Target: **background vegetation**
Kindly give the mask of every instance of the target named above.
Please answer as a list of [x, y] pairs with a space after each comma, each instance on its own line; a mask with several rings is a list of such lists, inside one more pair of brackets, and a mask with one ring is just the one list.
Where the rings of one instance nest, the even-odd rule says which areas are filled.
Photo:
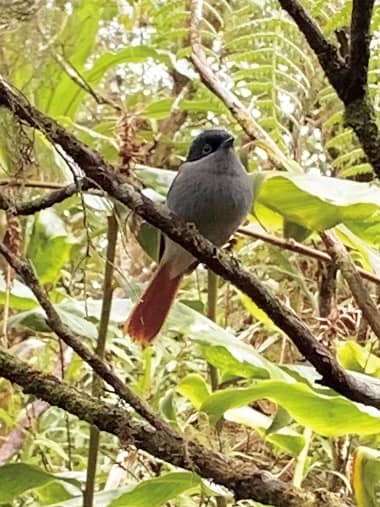
[[[293, 503], [271, 492], [249, 497], [193, 466], [178, 467], [174, 456], [148, 454], [130, 441], [121, 443], [113, 434], [100, 432], [69, 412], [48, 404], [48, 394], [31, 389], [21, 390], [27, 380], [0, 381], [0, 504], [19, 506], [204, 506], [255, 505], [265, 497], [273, 505], [354, 505], [376, 507], [380, 502], [379, 403], [358, 404], [358, 397], [345, 397], [335, 383], [319, 384], [312, 356], [304, 358], [280, 326], [246, 295], [202, 266], [185, 281], [165, 327], [153, 347], [142, 350], [123, 335], [122, 325], [143, 284], [148, 280], [159, 252], [159, 232], [106, 194], [98, 185], [76, 186], [52, 207], [22, 214], [17, 206], [81, 180], [83, 167], [38, 125], [21, 121], [18, 107], [0, 109], [0, 216], [3, 240], [13, 256], [28, 258], [62, 322], [111, 365], [114, 372], [173, 429], [228, 458], [239, 458], [251, 471], [270, 471], [289, 490]], [[0, 17], [0, 74], [36, 107], [104, 157], [122, 179], [142, 189], [147, 197], [161, 203], [193, 137], [206, 128], [225, 127], [236, 136], [236, 149], [251, 174], [255, 195], [252, 213], [229, 247], [237, 258], [266, 285], [272, 296], [288, 305], [353, 378], [377, 389], [380, 375], [378, 302], [380, 281], [380, 189], [375, 178], [376, 152], [371, 160], [366, 135], [356, 137], [346, 108], [353, 102], [334, 88], [302, 33], [284, 9], [277, 0], [215, 0], [204, 2], [181, 0], [106, 1], [102, 0], [9, 0], [2, 3]], [[132, 415], [109, 386], [98, 381], [90, 367], [52, 332], [52, 317], [47, 321], [29, 281], [16, 276], [14, 267], [4, 261], [0, 289], [2, 312], [2, 348], [40, 371], [52, 373], [81, 392], [120, 407]], [[302, 0], [303, 5], [335, 48], [342, 62], [350, 61], [350, 33], [352, 1]], [[367, 124], [375, 123], [380, 111], [380, 5], [373, 6], [371, 54], [365, 98], [373, 114]], [[359, 288], [353, 283], [345, 244], [365, 280]], [[12, 380], [4, 365], [1, 374]]]

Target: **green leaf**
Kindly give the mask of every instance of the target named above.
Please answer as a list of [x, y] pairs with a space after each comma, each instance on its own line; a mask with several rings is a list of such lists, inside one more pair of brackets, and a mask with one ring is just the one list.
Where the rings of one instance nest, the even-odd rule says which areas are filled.
[[[83, 77], [90, 86], [94, 88], [98, 85], [107, 71], [120, 64], [135, 63], [140, 63], [146, 61], [149, 57], [159, 62], [165, 63], [169, 65], [170, 61], [164, 53], [158, 51], [151, 47], [142, 45], [128, 47], [116, 52], [107, 52], [102, 54], [94, 63], [90, 70], [83, 72]], [[86, 93], [83, 89], [77, 86], [75, 92], [69, 95], [70, 101], [66, 100], [64, 104], [56, 114], [62, 114], [74, 118], [77, 110]]]
[[239, 297], [247, 311], [256, 319], [264, 325], [268, 330], [273, 331], [282, 332], [273, 322], [265, 312], [256, 305], [248, 296], [244, 294], [239, 291]]
[[226, 410], [246, 405], [258, 399], [267, 398], [279, 404], [298, 422], [304, 426], [308, 426], [321, 435], [330, 436], [336, 436], [351, 433], [355, 433], [363, 435], [377, 433], [380, 422], [380, 412], [375, 409], [356, 404], [340, 396], [324, 395], [313, 390], [305, 384], [297, 383], [290, 383], [274, 380], [263, 380], [256, 383], [253, 387], [229, 389], [213, 393], [202, 405], [200, 409], [216, 419], [220, 418]]
[[62, 220], [52, 209], [46, 209], [35, 215], [32, 233], [27, 248], [27, 256], [32, 263], [42, 284], [56, 282], [60, 275], [61, 269], [68, 261], [71, 248], [70, 242]]
[[371, 346], [369, 343], [364, 347], [360, 346], [357, 342], [350, 340], [337, 346], [337, 356], [343, 367], [353, 371], [364, 373], [376, 377], [380, 377], [380, 358], [371, 353]]
[[37, 495], [41, 506], [50, 506], [54, 503], [59, 502], [64, 502], [77, 496], [81, 495], [81, 490], [78, 482], [78, 486], [76, 488], [73, 484], [61, 481], [56, 480], [47, 483], [36, 490]]
[[234, 409], [227, 410], [224, 415], [225, 419], [254, 429], [266, 440], [270, 442], [280, 449], [290, 453], [294, 456], [298, 456], [304, 447], [305, 443], [304, 437], [290, 428], [280, 428], [272, 432], [269, 431], [273, 424], [270, 417], [265, 415], [260, 412], [249, 407], [242, 407]]
[[152, 260], [157, 261], [160, 248], [160, 241], [161, 235], [159, 230], [146, 222], [143, 222], [140, 227], [138, 233], [137, 237], [138, 241], [144, 250], [150, 257]]
[[355, 451], [353, 468], [352, 469], [352, 482], [354, 490], [357, 507], [377, 507], [379, 504], [380, 478], [380, 451], [363, 446], [359, 446]]
[[[33, 308], [39, 305], [35, 297], [30, 288], [22, 283], [15, 279], [12, 284], [12, 287], [10, 293], [10, 299], [9, 303], [11, 308], [15, 310], [25, 310]], [[3, 275], [0, 275], [0, 305], [3, 305], [5, 302], [6, 286], [5, 281]]]
[[136, 168], [135, 173], [144, 184], [146, 186], [153, 188], [158, 192], [166, 196], [170, 186], [176, 175], [175, 171], [160, 169], [142, 165], [137, 165]]
[[177, 414], [175, 404], [174, 393], [174, 389], [168, 389], [164, 396], [160, 399], [159, 403], [159, 407], [161, 415], [170, 423], [177, 424]]
[[176, 302], [173, 306], [163, 329], [168, 329], [187, 336], [193, 340], [201, 344], [205, 358], [214, 366], [226, 373], [236, 374], [245, 377], [272, 378], [286, 378], [287, 376], [279, 367], [264, 358], [251, 347], [244, 343], [209, 319], [186, 305]]
[[367, 218], [379, 209], [380, 201], [380, 191], [375, 187], [365, 183], [361, 183], [320, 176], [302, 175], [279, 175], [275, 172], [271, 175], [260, 175], [254, 179], [255, 196], [254, 211], [260, 223], [265, 223], [269, 212], [278, 214], [290, 221], [310, 230], [321, 231], [333, 227], [342, 222], [363, 219]]
[[283, 229], [283, 233], [285, 238], [291, 238], [299, 242], [303, 241], [311, 234], [310, 230], [298, 224], [293, 222], [286, 219], [284, 221]]
[[108, 507], [160, 507], [170, 500], [189, 490], [200, 486], [201, 482], [198, 476], [190, 472], [171, 472], [160, 477], [140, 482], [133, 490], [122, 495], [110, 503]]
[[184, 378], [177, 387], [177, 391], [183, 396], [190, 400], [193, 405], [196, 409], [199, 409], [203, 403], [207, 400], [211, 392], [209, 387], [201, 376], [196, 374], [190, 374]]
[[[1, 502], [12, 502], [20, 495], [26, 491], [43, 486], [58, 479], [57, 477], [42, 470], [35, 466], [29, 465], [25, 463], [13, 463], [0, 466], [0, 496]], [[77, 487], [80, 487], [79, 482], [72, 479], [59, 478], [59, 480], [68, 482]]]
[[[69, 301], [65, 301], [54, 306], [64, 324], [65, 324], [76, 334], [95, 340], [97, 339], [98, 334], [96, 326], [91, 322], [84, 318], [84, 313], [82, 313], [79, 305]], [[39, 306], [34, 309], [19, 313], [11, 317], [8, 324], [13, 327], [22, 326], [29, 328], [36, 332], [51, 332], [51, 330], [47, 324], [44, 311]]]
[[166, 118], [170, 113], [173, 105], [174, 99], [162, 99], [157, 101], [153, 102], [146, 106], [143, 112], [143, 116], [147, 118], [154, 119], [161, 119]]

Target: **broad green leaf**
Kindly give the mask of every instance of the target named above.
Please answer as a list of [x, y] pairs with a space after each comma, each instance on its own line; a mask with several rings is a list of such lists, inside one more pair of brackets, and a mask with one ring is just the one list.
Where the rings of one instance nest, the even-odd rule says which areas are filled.
[[375, 213], [365, 218], [360, 219], [356, 219], [346, 221], [345, 224], [349, 230], [360, 238], [368, 244], [374, 246], [378, 248], [380, 244], [380, 210]]
[[[12, 283], [10, 294], [10, 308], [17, 310], [27, 310], [38, 306], [38, 303], [35, 297], [30, 288], [22, 283], [15, 279]], [[3, 275], [0, 275], [0, 305], [4, 305], [5, 299], [6, 290], [5, 281]]]
[[173, 105], [174, 99], [162, 99], [157, 101], [153, 102], [146, 106], [143, 112], [143, 116], [147, 118], [154, 119], [162, 119], [166, 117], [170, 114]]
[[244, 306], [252, 316], [260, 322], [269, 330], [274, 331], [281, 332], [266, 313], [255, 304], [248, 296], [244, 294], [239, 291], [239, 296]]
[[244, 377], [248, 377], [252, 376], [260, 378], [286, 378], [287, 375], [278, 367], [257, 353], [253, 348], [237, 339], [236, 337], [206, 317], [187, 306], [178, 302], [173, 305], [164, 329], [173, 331], [188, 336], [193, 340], [201, 344], [203, 352], [206, 358], [211, 364], [225, 372], [238, 375], [240, 374]]
[[160, 412], [165, 419], [170, 423], [177, 424], [177, 414], [175, 404], [174, 393], [174, 389], [168, 389], [164, 396], [159, 400], [159, 406]]
[[207, 400], [211, 392], [209, 387], [201, 376], [196, 374], [190, 374], [181, 381], [177, 387], [177, 391], [183, 396], [190, 400], [193, 405], [196, 409], [199, 409], [203, 403]]
[[160, 507], [170, 500], [189, 490], [200, 486], [201, 482], [198, 476], [190, 472], [171, 472], [160, 477], [143, 481], [136, 485], [132, 491], [123, 494], [118, 498], [110, 502], [109, 507]]
[[363, 446], [359, 446], [355, 451], [353, 468], [352, 469], [352, 483], [354, 490], [357, 507], [378, 507], [379, 503], [380, 485], [380, 451]]
[[232, 376], [235, 376], [239, 378], [261, 378], [265, 379], [270, 377], [270, 369], [267, 363], [268, 368], [264, 371], [256, 367], [248, 356], [246, 361], [240, 356], [239, 351], [231, 349], [225, 345], [218, 345], [206, 344], [201, 346], [203, 355], [207, 362], [219, 369], [223, 378], [226, 379]]
[[68, 261], [71, 248], [71, 244], [63, 222], [59, 216], [51, 209], [47, 209], [40, 212], [35, 216], [32, 233], [28, 243], [27, 251], [26, 255], [33, 265], [41, 283], [52, 283], [56, 282], [60, 275], [61, 269]]
[[[80, 306], [67, 301], [56, 305], [55, 308], [63, 322], [76, 334], [95, 340], [97, 339], [98, 334], [96, 326], [85, 318], [84, 313], [80, 312]], [[44, 311], [39, 307], [35, 307], [37, 308], [16, 314], [9, 319], [9, 324], [11, 327], [24, 326], [36, 332], [51, 332], [51, 330], [47, 324]]]
[[371, 353], [371, 348], [370, 344], [363, 347], [353, 340], [350, 340], [341, 344], [337, 348], [337, 357], [344, 368], [354, 371], [365, 373], [368, 375], [372, 375], [376, 377], [380, 377], [380, 358]]
[[293, 222], [286, 219], [284, 221], [283, 229], [283, 233], [285, 238], [291, 238], [299, 242], [303, 241], [311, 234], [310, 230], [298, 224]]
[[62, 481], [56, 480], [47, 483], [37, 489], [35, 493], [38, 497], [41, 506], [50, 506], [54, 503], [59, 502], [64, 502], [77, 496], [81, 495], [81, 491], [79, 483], [77, 487], [70, 483]]
[[314, 391], [305, 384], [297, 383], [291, 383], [275, 380], [263, 380], [256, 383], [253, 387], [229, 389], [213, 393], [202, 405], [200, 409], [216, 419], [222, 416], [229, 409], [243, 406], [259, 399], [267, 398], [279, 404], [298, 422], [304, 426], [308, 426], [321, 435], [330, 436], [336, 436], [351, 433], [355, 433], [363, 435], [377, 433], [379, 428], [380, 420], [380, 412], [372, 407], [365, 407], [354, 403], [340, 396], [328, 396]]
[[160, 240], [161, 236], [160, 231], [151, 225], [146, 222], [143, 222], [140, 227], [138, 233], [137, 238], [140, 244], [144, 250], [149, 256], [153, 261], [158, 261], [160, 248]]
[[[134, 486], [124, 486], [116, 489], [108, 490], [95, 493], [94, 498], [94, 506], [99, 507], [109, 507], [111, 501], [118, 498], [122, 494], [131, 490]], [[73, 498], [63, 501], [55, 502], [48, 507], [83, 507], [83, 495], [81, 494]]]
[[264, 222], [266, 218], [262, 208], [266, 208], [307, 229], [320, 231], [333, 227], [342, 222], [369, 218], [380, 206], [380, 191], [375, 187], [365, 183], [360, 183], [320, 176], [304, 175], [278, 175], [278, 172], [264, 176], [260, 175], [254, 182], [255, 192], [254, 210], [260, 222]]
[[169, 188], [176, 175], [176, 171], [165, 170], [142, 165], [137, 165], [135, 171], [136, 174], [143, 183], [147, 186], [154, 188], [158, 192], [166, 196]]
[[362, 240], [360, 230], [358, 235], [354, 234], [349, 228], [342, 224], [335, 228], [335, 232], [341, 241], [348, 247], [353, 250], [355, 255], [362, 264], [363, 268], [373, 272], [378, 275], [380, 275], [380, 254], [377, 248], [376, 249], [369, 245], [376, 243], [377, 239], [375, 236], [372, 236], [372, 241], [369, 242]]
[[[26, 491], [43, 486], [58, 479], [57, 476], [50, 474], [35, 466], [24, 463], [13, 463], [0, 466], [0, 496], [1, 502], [12, 502], [20, 495]], [[72, 479], [59, 478], [59, 480], [67, 481], [75, 486], [79, 487], [79, 483]]]
[[267, 416], [249, 407], [240, 407], [242, 408], [230, 409], [225, 412], [224, 417], [226, 420], [241, 424], [251, 428], [257, 430], [263, 438], [272, 443], [282, 450], [290, 453], [294, 456], [298, 456], [304, 447], [305, 443], [304, 437], [293, 430], [289, 428], [281, 428], [270, 433], [268, 431], [272, 424], [271, 419]]

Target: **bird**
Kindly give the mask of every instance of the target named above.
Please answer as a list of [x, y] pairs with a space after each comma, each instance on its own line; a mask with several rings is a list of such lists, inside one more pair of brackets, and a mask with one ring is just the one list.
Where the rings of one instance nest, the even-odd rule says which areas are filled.
[[[186, 222], [194, 224], [200, 233], [218, 247], [224, 245], [246, 217], [252, 205], [253, 193], [252, 182], [246, 170], [234, 151], [234, 138], [227, 130], [217, 129], [210, 129], [202, 132], [192, 141], [186, 160], [181, 166], [168, 191], [166, 204], [169, 210]], [[149, 346], [158, 334], [168, 314], [184, 275], [190, 273], [198, 264], [197, 259], [182, 247], [167, 237], [164, 237], [164, 251], [158, 266], [148, 286], [132, 311], [125, 325], [125, 331], [134, 341], [138, 342], [144, 347]]]

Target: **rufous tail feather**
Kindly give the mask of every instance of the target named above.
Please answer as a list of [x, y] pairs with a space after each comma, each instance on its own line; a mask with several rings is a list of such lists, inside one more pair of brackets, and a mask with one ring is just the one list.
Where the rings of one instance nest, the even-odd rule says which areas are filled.
[[174, 278], [169, 277], [170, 266], [166, 263], [160, 265], [153, 278], [140, 300], [132, 311], [125, 326], [126, 333], [135, 341], [140, 342], [143, 346], [147, 346], [152, 342], [159, 332], [165, 320], [177, 292], [183, 276], [182, 274]]

